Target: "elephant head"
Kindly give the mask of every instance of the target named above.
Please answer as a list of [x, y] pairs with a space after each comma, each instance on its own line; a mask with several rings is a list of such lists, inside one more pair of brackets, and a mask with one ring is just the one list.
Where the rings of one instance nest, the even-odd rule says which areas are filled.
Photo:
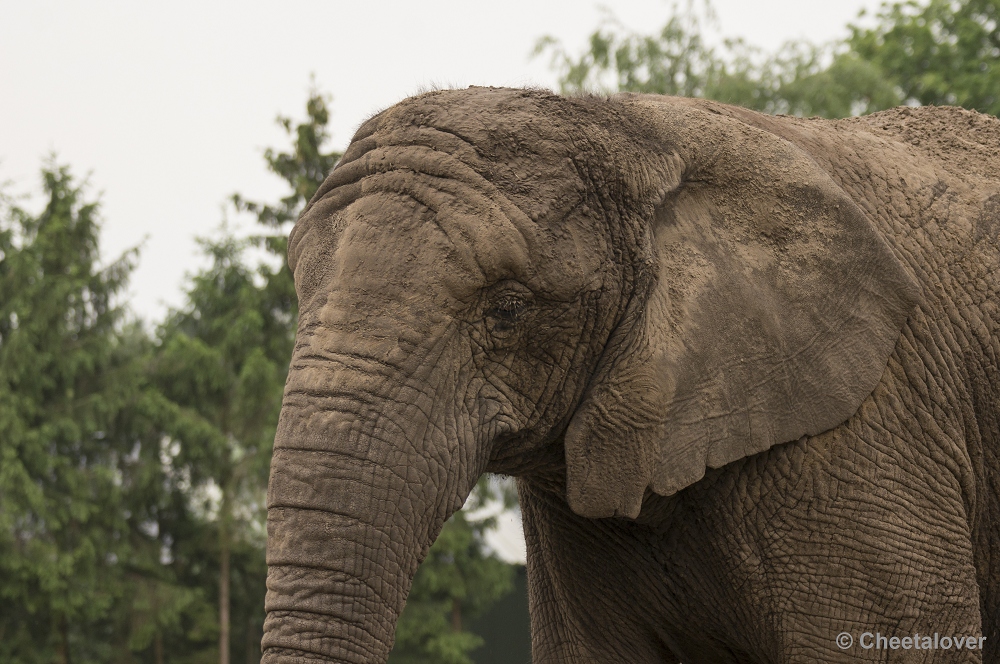
[[804, 153], [770, 132], [676, 99], [650, 97], [564, 98], [536, 90], [474, 89], [430, 93], [404, 101], [367, 121], [291, 232], [289, 255], [300, 302], [299, 328], [274, 449], [269, 494], [268, 587], [264, 661], [384, 662], [414, 572], [448, 516], [458, 510], [483, 471], [547, 478], [582, 517], [635, 517], [649, 492], [667, 496], [699, 480], [706, 470], [834, 426], [849, 418], [876, 384], [917, 293], [912, 280], [856, 204]]

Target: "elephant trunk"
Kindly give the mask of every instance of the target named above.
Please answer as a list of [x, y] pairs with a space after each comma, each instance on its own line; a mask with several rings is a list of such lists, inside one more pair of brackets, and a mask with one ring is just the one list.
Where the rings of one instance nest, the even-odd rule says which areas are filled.
[[407, 421], [392, 417], [376, 417], [348, 411], [331, 412], [315, 406], [291, 407], [288, 392], [276, 438], [268, 500], [267, 591], [262, 663], [267, 664], [315, 661], [367, 664], [385, 662], [393, 644], [395, 625], [417, 568], [457, 501], [443, 498], [427, 474], [427, 466], [405, 461], [401, 455], [415, 443], [405, 438], [392, 421]]

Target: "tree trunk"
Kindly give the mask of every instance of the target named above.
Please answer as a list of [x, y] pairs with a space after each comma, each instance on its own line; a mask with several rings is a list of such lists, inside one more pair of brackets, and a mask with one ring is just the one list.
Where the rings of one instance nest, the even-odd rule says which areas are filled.
[[155, 664], [164, 664], [164, 652], [162, 631], [158, 629], [154, 638], [154, 660]]
[[256, 634], [256, 622], [251, 614], [246, 623], [246, 664], [259, 664], [260, 658], [260, 643], [259, 638], [255, 638]]
[[229, 503], [225, 493], [221, 501], [219, 518], [220, 526], [220, 570], [219, 593], [219, 660], [220, 664], [230, 664], [230, 564]]
[[461, 602], [458, 598], [453, 598], [451, 617], [451, 625], [453, 632], [462, 632], [462, 627]]
[[68, 631], [68, 620], [64, 614], [60, 616], [59, 627], [60, 636], [59, 655], [59, 661], [63, 664], [71, 664]]

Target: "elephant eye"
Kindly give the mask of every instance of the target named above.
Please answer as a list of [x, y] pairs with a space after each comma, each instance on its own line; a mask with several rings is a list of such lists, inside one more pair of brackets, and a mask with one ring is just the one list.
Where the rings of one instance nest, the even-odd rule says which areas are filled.
[[491, 332], [498, 336], [505, 336], [513, 332], [517, 325], [519, 319], [524, 312], [527, 305], [525, 300], [517, 295], [505, 294], [499, 298], [491, 308], [485, 313], [490, 325]]
[[522, 313], [525, 306], [524, 300], [515, 296], [508, 295], [503, 297], [497, 304], [494, 309], [497, 316], [506, 320], [514, 320]]

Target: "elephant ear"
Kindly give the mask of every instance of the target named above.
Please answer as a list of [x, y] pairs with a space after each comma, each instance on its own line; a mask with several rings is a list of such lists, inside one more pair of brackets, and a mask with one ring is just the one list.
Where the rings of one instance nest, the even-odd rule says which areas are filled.
[[647, 222], [645, 267], [648, 287], [631, 301], [565, 434], [568, 503], [576, 513], [587, 517], [638, 516], [646, 490], [667, 496], [701, 479], [707, 468], [717, 468], [782, 443], [821, 433], [848, 420], [878, 384], [904, 324], [920, 295], [915, 281], [856, 203], [802, 150], [782, 138], [737, 120], [682, 103], [639, 97], [623, 100], [645, 127], [648, 171], [656, 174], [642, 179], [655, 210]]

